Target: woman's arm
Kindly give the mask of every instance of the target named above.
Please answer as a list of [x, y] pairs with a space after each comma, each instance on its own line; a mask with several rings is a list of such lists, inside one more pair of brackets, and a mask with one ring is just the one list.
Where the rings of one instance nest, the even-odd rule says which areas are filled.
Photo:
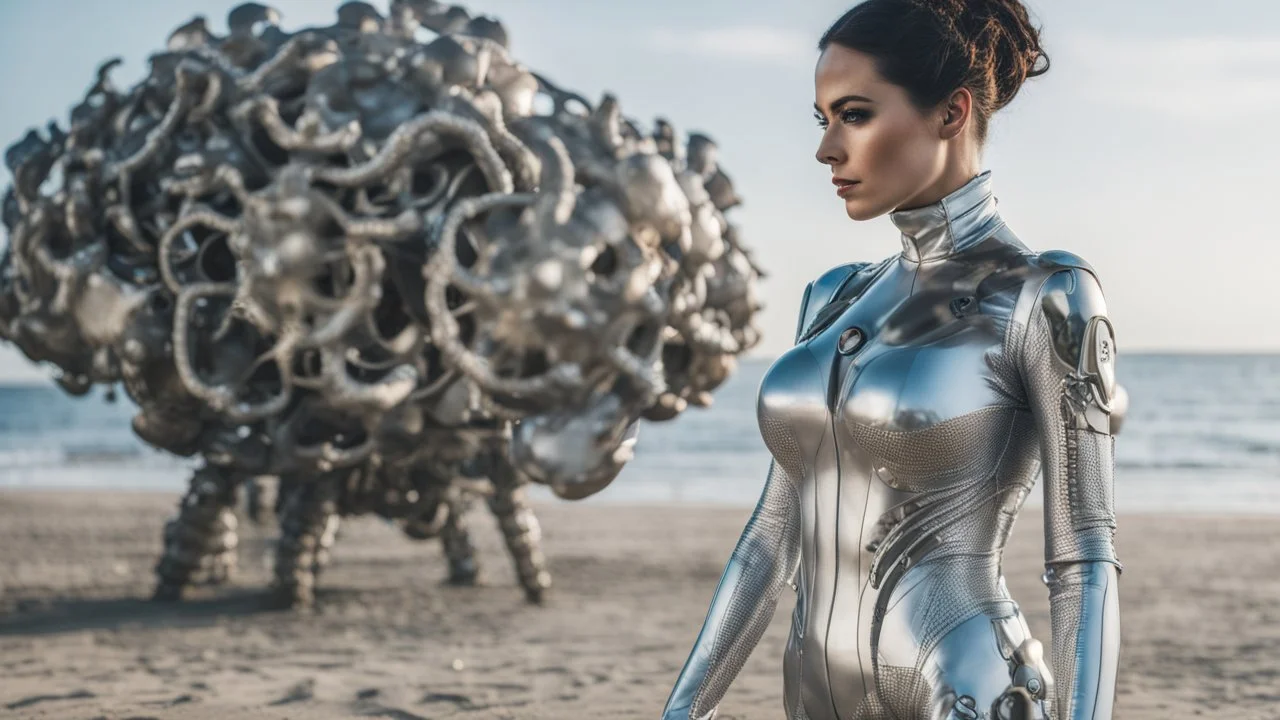
[[[771, 621], [780, 591], [793, 578], [801, 557], [799, 482], [772, 460], [762, 495], [736, 546], [718, 584], [701, 631], [664, 708], [663, 720], [706, 720], [712, 717], [724, 694]], [[818, 314], [843, 290], [854, 291], [858, 286], [854, 277], [870, 263], [849, 263], [832, 268], [806, 286], [799, 308], [795, 341], [799, 342], [806, 330], [816, 323]]]
[[701, 720], [712, 717], [719, 702], [771, 621], [779, 595], [798, 561], [800, 550], [800, 520], [798, 488], [776, 462], [772, 462], [762, 495], [733, 552], [718, 584], [701, 631], [672, 691], [663, 712], [663, 720]]
[[1053, 716], [1059, 720], [1107, 720], [1112, 717], [1120, 639], [1117, 577], [1119, 566], [1112, 541], [1116, 524], [1113, 500], [1114, 439], [1110, 417], [1118, 397], [1115, 375], [1115, 341], [1101, 288], [1093, 273], [1081, 261], [1051, 274], [1042, 285], [1028, 318], [1022, 348], [1022, 373], [1030, 407], [1035, 416], [1041, 445], [1044, 491], [1046, 571], [1044, 580], [1050, 589], [1054, 677]]

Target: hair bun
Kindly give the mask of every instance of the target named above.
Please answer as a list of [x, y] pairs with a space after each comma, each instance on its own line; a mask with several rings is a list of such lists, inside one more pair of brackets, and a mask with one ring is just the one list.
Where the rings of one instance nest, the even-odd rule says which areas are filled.
[[1032, 25], [1027, 9], [1021, 0], [918, 0], [918, 4], [930, 8], [968, 51], [974, 67], [985, 67], [995, 111], [1010, 103], [1028, 78], [1041, 75], [1048, 71], [1050, 62], [1040, 43], [1039, 29]]

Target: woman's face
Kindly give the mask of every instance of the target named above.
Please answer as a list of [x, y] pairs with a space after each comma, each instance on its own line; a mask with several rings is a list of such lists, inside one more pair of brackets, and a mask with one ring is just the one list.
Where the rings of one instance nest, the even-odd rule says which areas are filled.
[[853, 220], [867, 220], [897, 209], [916, 207], [914, 200], [932, 186], [942, 174], [947, 161], [946, 143], [940, 134], [942, 112], [923, 114], [911, 103], [905, 89], [882, 79], [871, 56], [832, 43], [820, 56], [815, 72], [815, 111], [823, 135], [816, 154], [817, 161], [830, 166], [837, 196], [844, 201], [847, 213]]

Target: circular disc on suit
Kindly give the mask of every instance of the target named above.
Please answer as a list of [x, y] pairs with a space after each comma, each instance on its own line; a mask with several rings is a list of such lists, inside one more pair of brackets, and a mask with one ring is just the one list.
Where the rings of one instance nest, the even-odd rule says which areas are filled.
[[843, 331], [838, 342], [838, 349], [841, 354], [848, 355], [854, 352], [861, 347], [865, 339], [864, 333], [858, 327], [851, 327]]

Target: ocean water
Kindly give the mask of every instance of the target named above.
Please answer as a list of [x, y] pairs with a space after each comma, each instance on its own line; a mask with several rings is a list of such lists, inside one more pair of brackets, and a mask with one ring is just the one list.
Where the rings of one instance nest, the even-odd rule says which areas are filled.
[[[1121, 512], [1166, 512], [1280, 514], [1280, 355], [1127, 354], [1118, 365], [1119, 378], [1129, 392], [1131, 407], [1117, 445], [1116, 503]], [[131, 403], [122, 395], [116, 403], [107, 403], [100, 392], [73, 399], [51, 386], [0, 386], [0, 487], [88, 488], [181, 490], [194, 461], [170, 457], [141, 443], [130, 432]], [[756, 390], [770, 359], [749, 359], [716, 394], [713, 408], [688, 410], [673, 422], [642, 424], [636, 456], [608, 489], [584, 503], [680, 503], [754, 505], [770, 461], [755, 420]], [[1028, 504], [1038, 503], [1039, 492], [1033, 492]]]

